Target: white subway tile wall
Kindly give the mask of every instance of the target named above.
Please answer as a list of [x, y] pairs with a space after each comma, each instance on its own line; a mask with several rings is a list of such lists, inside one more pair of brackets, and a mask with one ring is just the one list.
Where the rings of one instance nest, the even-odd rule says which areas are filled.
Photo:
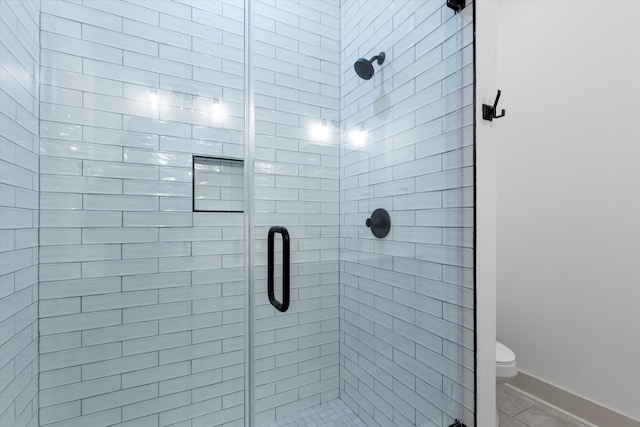
[[[244, 10], [237, 0], [0, 0], [1, 50], [0, 143], [0, 426], [244, 426], [244, 214], [192, 212], [192, 155], [244, 158]], [[473, 97], [472, 6], [456, 16], [439, 0], [254, 0], [255, 144], [255, 193], [255, 373], [256, 421], [259, 426], [340, 397], [367, 425], [449, 425], [454, 414], [473, 426]], [[287, 226], [291, 237], [291, 306], [285, 314], [274, 310], [266, 295], [266, 235], [273, 225]], [[243, 210], [241, 172], [229, 177], [202, 176], [204, 198], [221, 210]], [[391, 212], [391, 235], [378, 241], [363, 223], [380, 206]], [[352, 69], [355, 60], [382, 52], [388, 56], [371, 81], [360, 80]], [[283, 257], [277, 240], [277, 275]]]
[[[472, 4], [457, 16], [440, 1], [341, 1], [341, 72], [340, 243], [340, 397], [369, 426], [451, 425], [455, 415], [469, 425], [473, 425], [473, 169], [473, 100]], [[385, 239], [376, 239], [364, 222], [376, 208], [387, 208], [391, 217], [391, 232]], [[381, 66], [374, 62], [375, 76], [369, 81], [358, 78], [352, 66], [359, 57], [370, 58], [383, 50], [387, 58]]]
[[[43, 0], [41, 20], [41, 162], [40, 337], [40, 425], [89, 426], [244, 425], [243, 213], [192, 213], [192, 155], [244, 157], [243, 8], [239, 1], [184, 1]], [[29, 136], [30, 151], [37, 150], [37, 99], [26, 98], [28, 91], [19, 88], [9, 99], [30, 101], [18, 113], [23, 124], [9, 128]], [[6, 190], [37, 190], [37, 154], [34, 161], [20, 161], [20, 172], [25, 181]], [[7, 207], [20, 223], [13, 228], [32, 227], [38, 216], [24, 209], [37, 209], [37, 195], [33, 205]], [[32, 304], [32, 289], [25, 289], [28, 276], [23, 273], [15, 297], [7, 296], [13, 307]], [[23, 270], [38, 258], [20, 239], [20, 251], [15, 251], [16, 266]], [[33, 328], [7, 343], [12, 346], [28, 342], [38, 332]], [[28, 368], [31, 376], [20, 375], [21, 388], [38, 372], [36, 366]], [[234, 203], [223, 207], [238, 211], [236, 193], [226, 198]], [[37, 16], [35, 12], [32, 34], [38, 42]], [[26, 358], [36, 347], [23, 345]], [[7, 275], [8, 286], [14, 287], [13, 273]], [[26, 315], [21, 315], [19, 329], [25, 328]], [[4, 22], [7, 1], [2, 0]], [[14, 10], [21, 2], [8, 2]], [[28, 111], [36, 118], [26, 121]]]
[[[338, 1], [294, 0], [277, 1], [259, 0], [252, 3], [255, 15], [255, 52], [254, 56], [256, 129], [255, 172], [255, 245], [256, 249], [255, 318], [256, 424], [261, 425], [339, 397], [339, 338], [338, 299], [339, 187], [339, 116], [340, 6]], [[291, 238], [291, 304], [287, 312], [281, 313], [269, 304], [266, 291], [266, 237], [271, 226], [286, 226]], [[281, 242], [276, 238], [276, 276], [281, 275]], [[276, 279], [276, 296], [280, 299], [281, 278]]]
[[0, 0], [0, 397], [0, 426], [38, 427], [38, 208], [39, 92], [40, 60], [39, 23], [40, 3], [35, 0], [16, 1]]

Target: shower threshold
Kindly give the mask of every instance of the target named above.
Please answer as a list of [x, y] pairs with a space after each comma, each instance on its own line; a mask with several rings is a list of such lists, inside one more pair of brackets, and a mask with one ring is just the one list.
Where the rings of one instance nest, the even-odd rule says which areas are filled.
[[262, 427], [366, 427], [366, 425], [342, 400], [337, 399], [286, 416], [275, 420], [267, 424], [262, 425]]

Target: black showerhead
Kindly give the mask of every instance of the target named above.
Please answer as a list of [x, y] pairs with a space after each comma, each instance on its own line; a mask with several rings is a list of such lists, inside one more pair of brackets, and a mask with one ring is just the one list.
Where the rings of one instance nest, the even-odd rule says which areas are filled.
[[371, 79], [374, 73], [374, 69], [372, 63], [377, 60], [377, 63], [380, 65], [384, 62], [386, 53], [382, 52], [378, 55], [368, 60], [364, 58], [360, 58], [354, 63], [354, 68], [359, 77], [363, 79], [367, 80]]

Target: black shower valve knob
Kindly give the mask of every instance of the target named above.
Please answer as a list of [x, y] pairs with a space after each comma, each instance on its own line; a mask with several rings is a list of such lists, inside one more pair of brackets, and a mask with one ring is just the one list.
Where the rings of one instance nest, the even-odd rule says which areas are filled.
[[372, 213], [370, 218], [365, 221], [365, 225], [370, 228], [375, 237], [382, 238], [387, 236], [389, 232], [391, 223], [389, 213], [385, 209], [379, 208]]

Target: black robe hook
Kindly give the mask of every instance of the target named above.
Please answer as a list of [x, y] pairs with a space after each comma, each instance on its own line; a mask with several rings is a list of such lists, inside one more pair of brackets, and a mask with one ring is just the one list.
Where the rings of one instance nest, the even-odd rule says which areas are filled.
[[503, 108], [500, 115], [496, 115], [498, 102], [502, 92], [498, 89], [496, 98], [493, 106], [488, 105], [483, 103], [482, 107], [483, 119], [486, 120], [491, 121], [495, 118], [499, 118], [505, 116], [505, 111]]

